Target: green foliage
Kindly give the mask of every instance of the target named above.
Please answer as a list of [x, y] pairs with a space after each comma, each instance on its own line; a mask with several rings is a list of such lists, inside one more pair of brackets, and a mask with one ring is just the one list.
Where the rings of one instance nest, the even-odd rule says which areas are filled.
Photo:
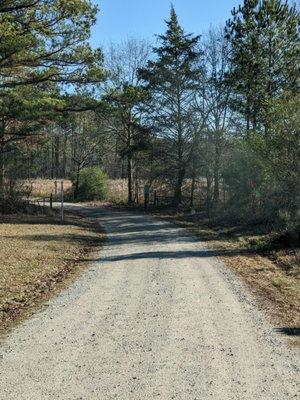
[[[107, 194], [107, 174], [99, 167], [93, 167], [89, 168], [84, 168], [80, 171], [79, 176], [78, 196], [78, 200], [103, 200]], [[76, 179], [74, 176], [73, 180], [73, 184], [75, 184]]]
[[300, 172], [299, 99], [299, 62], [300, 50], [299, 29], [300, 15], [296, 7], [280, 0], [244, 0], [243, 4], [232, 11], [232, 18], [226, 24], [226, 34], [231, 46], [231, 65], [226, 77], [227, 85], [231, 88], [230, 105], [233, 112], [244, 117], [245, 129], [241, 129], [242, 142], [234, 142], [233, 152], [230, 152], [229, 161], [222, 173], [229, 191], [229, 208], [234, 209], [237, 215], [268, 219], [280, 225], [289, 225], [289, 221], [296, 221], [299, 217]]
[[[91, 4], [89, 0], [74, 0], [66, 2], [61, 0], [39, 0], [35, 1], [19, 0], [15, 2], [4, 0], [0, 6], [0, 95], [1, 99], [0, 114], [5, 119], [8, 111], [11, 117], [24, 123], [29, 119], [34, 119], [37, 123], [42, 119], [43, 124], [58, 112], [64, 111], [71, 96], [61, 96], [65, 92], [70, 92], [70, 85], [77, 85], [77, 92], [80, 86], [85, 85], [91, 82], [95, 83], [104, 80], [102, 65], [103, 56], [100, 50], [92, 50], [88, 43], [92, 25], [95, 23], [97, 8]], [[2, 137], [6, 133], [2, 123], [0, 134]], [[14, 122], [15, 127], [20, 125]], [[24, 131], [21, 135], [26, 136]]]
[[257, 153], [264, 161], [266, 174], [272, 177], [273, 183], [273, 189], [276, 194], [276, 204], [277, 208], [290, 213], [292, 219], [298, 218], [300, 189], [300, 98], [299, 94], [294, 97], [291, 93], [287, 93], [279, 99], [269, 102], [267, 110], [265, 113], [265, 119], [268, 125], [268, 131], [266, 135], [259, 140], [260, 146], [256, 148]]
[[122, 158], [127, 157], [131, 158], [136, 153], [149, 147], [149, 130], [140, 122], [140, 107], [148, 99], [148, 93], [143, 88], [126, 84], [125, 84], [120, 88], [112, 90], [106, 97], [106, 100], [111, 107], [110, 112], [110, 118], [114, 117], [119, 125], [117, 132], [120, 139], [120, 147], [119, 152]]
[[[88, 0], [74, 0], [70, 1], [56, 0], [19, 0], [15, 1], [3, 0], [0, 5], [0, 121], [0, 204], [3, 199], [4, 193], [4, 178], [9, 158], [6, 154], [15, 149], [18, 144], [30, 137], [45, 134], [49, 124], [60, 119], [63, 112], [74, 109], [74, 95], [68, 94], [73, 91], [80, 92], [92, 82], [96, 83], [103, 80], [105, 76], [102, 66], [103, 57], [100, 50], [93, 50], [88, 42], [92, 26], [95, 22], [97, 8]], [[85, 100], [75, 107], [91, 108], [91, 101]], [[92, 106], [95, 107], [96, 102], [94, 99]]]
[[189, 123], [191, 112], [192, 98], [197, 87], [201, 73], [197, 65], [199, 53], [198, 47], [200, 37], [186, 34], [179, 23], [174, 7], [172, 7], [171, 12], [170, 19], [166, 21], [167, 27], [165, 34], [159, 36], [160, 45], [153, 49], [156, 56], [155, 60], [149, 60], [147, 67], [140, 70], [140, 76], [150, 96], [149, 106], [152, 114], [152, 120], [159, 137], [163, 139], [168, 146], [168, 168], [173, 172], [174, 200], [174, 204], [180, 204], [182, 195], [182, 185], [186, 174], [187, 162], [189, 155], [190, 128]]
[[225, 186], [227, 188], [229, 197], [226, 211], [238, 220], [246, 221], [247, 220], [258, 218], [261, 211], [261, 207], [263, 199], [262, 195], [264, 184], [263, 166], [248, 142], [239, 141], [234, 143], [225, 164], [222, 174]]
[[87, 42], [91, 28], [95, 21], [97, 9], [89, 0], [74, 0], [70, 1], [54, 0], [39, 0], [35, 1], [21, 0], [14, 2], [10, 0], [3, 0], [0, 6], [0, 31], [1, 35], [0, 52], [0, 67], [1, 87], [12, 88], [22, 84], [30, 84], [49, 81], [54, 82], [60, 82], [83, 83], [96, 78], [96, 66], [101, 57], [99, 51], [93, 51]]
[[227, 82], [232, 89], [231, 107], [245, 118], [247, 129], [254, 128], [259, 128], [261, 123], [265, 126], [263, 115], [266, 101], [278, 97], [285, 89], [296, 93], [299, 89], [299, 59], [300, 55], [299, 32], [300, 14], [295, 5], [291, 6], [286, 2], [279, 0], [244, 0], [243, 4], [232, 11], [232, 18], [226, 24], [226, 34], [231, 46], [231, 67], [227, 77]]

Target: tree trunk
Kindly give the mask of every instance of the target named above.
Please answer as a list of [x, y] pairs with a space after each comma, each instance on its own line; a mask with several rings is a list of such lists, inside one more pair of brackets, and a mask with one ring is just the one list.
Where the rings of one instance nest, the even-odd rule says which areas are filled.
[[219, 183], [220, 177], [220, 150], [219, 139], [220, 138], [216, 137], [215, 144], [215, 151], [214, 170], [214, 192], [213, 194], [214, 206], [217, 207], [219, 203], [220, 195]]
[[174, 198], [174, 204], [177, 208], [182, 202], [182, 186], [184, 178], [184, 171], [183, 167], [181, 167], [178, 172], [178, 174], [176, 186]]
[[177, 152], [177, 180], [175, 188], [174, 199], [174, 204], [177, 208], [182, 202], [182, 186], [185, 174], [185, 168], [183, 159], [184, 143], [184, 135], [182, 115], [182, 110], [181, 87], [181, 78], [179, 75], [178, 70], [177, 59], [176, 61], [176, 68], [177, 72], [176, 73], [177, 77], [176, 78], [176, 86], [177, 108], [177, 130], [178, 138], [177, 147], [178, 145]]
[[54, 142], [52, 137], [51, 146], [51, 179], [54, 179], [55, 174], [54, 167]]
[[195, 153], [194, 155], [195, 150], [193, 149], [192, 148], [193, 153], [192, 162], [192, 181], [191, 188], [190, 203], [190, 207], [193, 208], [194, 206], [194, 196], [195, 192], [196, 174], [196, 170]]
[[79, 181], [80, 171], [80, 167], [78, 164], [76, 174], [75, 186], [74, 193], [74, 197], [77, 201], [78, 198], [79, 190]]
[[248, 132], [250, 129], [250, 122], [251, 118], [250, 113], [251, 115], [250, 108], [250, 95], [251, 85], [248, 81], [247, 87], [246, 104], [246, 124], [247, 134], [248, 136]]
[[124, 158], [122, 158], [121, 161], [121, 179], [124, 180], [125, 178], [125, 174], [124, 169], [125, 171], [125, 165]]
[[195, 185], [195, 175], [193, 172], [192, 179], [191, 192], [190, 203], [190, 207], [193, 208], [194, 206], [194, 201]]
[[55, 177], [57, 178], [61, 177], [59, 165], [60, 146], [60, 140], [59, 136], [56, 136], [55, 139]]
[[63, 146], [63, 152], [62, 165], [61, 172], [62, 178], [66, 178], [67, 162], [67, 141], [68, 141], [67, 137], [64, 137]]
[[207, 190], [206, 201], [206, 205], [207, 215], [210, 220], [211, 216], [211, 190], [212, 180], [210, 174], [208, 173], [206, 177], [207, 183]]
[[1, 136], [0, 158], [0, 200], [2, 215], [4, 212], [4, 172], [4, 156], [3, 141]]
[[4, 179], [5, 170], [4, 167], [4, 133], [5, 127], [4, 118], [2, 121], [0, 133], [0, 202], [2, 215], [4, 212], [4, 194], [5, 196]]
[[127, 158], [127, 170], [128, 188], [128, 205], [132, 205], [133, 200], [132, 185], [132, 162], [131, 155], [128, 155]]
[[177, 174], [177, 180], [175, 188], [174, 199], [174, 205], [177, 207], [181, 204], [182, 200], [182, 186], [185, 174], [185, 171], [183, 159], [183, 151], [182, 134], [180, 134], [178, 144], [178, 153]]

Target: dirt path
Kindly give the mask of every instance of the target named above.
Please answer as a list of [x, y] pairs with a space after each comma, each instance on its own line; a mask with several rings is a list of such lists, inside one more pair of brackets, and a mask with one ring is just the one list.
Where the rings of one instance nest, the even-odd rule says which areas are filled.
[[85, 209], [84, 213], [100, 221], [107, 230], [109, 239], [98, 260], [74, 285], [50, 303], [47, 309], [37, 314], [13, 332], [0, 350], [0, 400], [80, 400], [142, 400], [146, 399], [231, 400], [285, 400], [298, 398], [299, 382], [299, 357], [285, 345], [252, 304], [240, 283], [192, 236], [171, 224], [143, 216], [106, 210]]

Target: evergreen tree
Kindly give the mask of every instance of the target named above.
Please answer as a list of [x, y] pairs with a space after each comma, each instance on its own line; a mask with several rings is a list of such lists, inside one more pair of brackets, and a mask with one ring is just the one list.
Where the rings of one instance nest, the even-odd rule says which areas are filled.
[[234, 95], [231, 100], [232, 109], [245, 117], [246, 129], [255, 128], [257, 124], [257, 116], [262, 98], [261, 92], [262, 86], [260, 79], [262, 75], [262, 54], [263, 50], [260, 42], [260, 38], [256, 15], [256, 10], [260, 0], [244, 0], [244, 5], [232, 10], [232, 19], [226, 22], [226, 34], [231, 46], [231, 68], [228, 77], [228, 84], [232, 87]]
[[188, 159], [190, 135], [189, 122], [189, 118], [191, 110], [191, 98], [196, 87], [199, 72], [197, 68], [197, 60], [198, 56], [197, 45], [199, 41], [199, 37], [186, 34], [179, 23], [174, 7], [172, 5], [170, 20], [166, 22], [167, 26], [167, 30], [165, 34], [159, 36], [160, 46], [153, 49], [157, 59], [153, 61], [149, 61], [147, 67], [140, 71], [141, 76], [152, 97], [150, 109], [153, 116], [154, 124], [158, 132], [158, 136], [166, 140], [169, 146], [169, 168], [174, 171], [174, 201], [175, 205], [180, 205], [182, 198], [182, 186], [186, 171]]
[[19, 0], [15, 1], [5, 0], [0, 3], [0, 31], [1, 35], [0, 48], [0, 88], [14, 87], [26, 84], [34, 84], [47, 81], [59, 83], [86, 83], [96, 79], [99, 72], [97, 65], [102, 59], [100, 50], [92, 50], [87, 41], [90, 35], [91, 28], [95, 21], [97, 9], [89, 0], [74, 0], [70, 1], [52, 0]]
[[[93, 51], [87, 41], [90, 35], [90, 31], [95, 19], [97, 9], [87, 0], [74, 0], [66, 3], [59, 0], [3, 0], [0, 5], [0, 116], [1, 120], [0, 129], [0, 203], [3, 198], [4, 192], [4, 183], [5, 163], [9, 159], [8, 152], [16, 147], [19, 141], [31, 135], [40, 133], [40, 128], [54, 119], [63, 111], [74, 108], [74, 96], [69, 94], [71, 86], [76, 85], [76, 91], [92, 82], [99, 82], [105, 77], [101, 66], [102, 56], [99, 50]], [[75, 108], [79, 109], [78, 103]]]
[[279, 0], [244, 0], [244, 5], [232, 10], [232, 19], [226, 23], [226, 33], [231, 45], [231, 70], [228, 76], [228, 82], [234, 93], [231, 103], [233, 109], [245, 117], [247, 130], [257, 128], [263, 124], [266, 129], [263, 119], [263, 108], [267, 100], [277, 97], [286, 90], [298, 91], [299, 87], [299, 21], [299, 13], [294, 6], [289, 6], [287, 2]]

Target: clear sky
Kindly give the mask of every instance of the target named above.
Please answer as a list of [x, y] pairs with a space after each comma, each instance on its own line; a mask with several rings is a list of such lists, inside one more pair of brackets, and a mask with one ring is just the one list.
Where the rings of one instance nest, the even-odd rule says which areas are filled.
[[[155, 34], [163, 33], [165, 29], [164, 19], [168, 19], [171, 1], [169, 0], [93, 0], [93, 2], [98, 4], [100, 8], [97, 25], [93, 28], [92, 42], [93, 46], [98, 47], [112, 42], [119, 41], [129, 36], [135, 36], [152, 39]], [[180, 22], [187, 32], [191, 33], [200, 34], [208, 30], [210, 26], [217, 26], [222, 24], [231, 16], [230, 12], [233, 7], [242, 3], [242, 0], [173, 0]]]

